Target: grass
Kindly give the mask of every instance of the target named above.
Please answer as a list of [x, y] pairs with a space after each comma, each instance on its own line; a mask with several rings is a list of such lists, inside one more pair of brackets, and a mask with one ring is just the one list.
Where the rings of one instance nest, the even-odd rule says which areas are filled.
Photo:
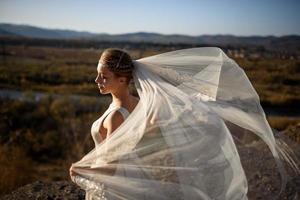
[[280, 131], [281, 131], [285, 130], [291, 126], [294, 126], [300, 123], [300, 117], [294, 117], [276, 116], [269, 116], [271, 117], [267, 117], [267, 119], [271, 127], [276, 129]]
[[[103, 49], [86, 49], [43, 47], [28, 47], [20, 45], [18, 46], [6, 46], [7, 56], [0, 56], [0, 87], [21, 90], [28, 90], [50, 92], [69, 94], [73, 93], [94, 96], [99, 94], [94, 82], [96, 75], [96, 69], [97, 63]], [[263, 103], [274, 105], [285, 105], [298, 104], [300, 101], [300, 60], [287, 60], [266, 58], [253, 60], [245, 58], [233, 58], [245, 71], [251, 82], [258, 93]], [[129, 52], [133, 59], [137, 59], [144, 57], [162, 53], [168, 49], [154, 50], [130, 49]]]
[[34, 175], [34, 171], [35, 173], [34, 167], [35, 167], [31, 159], [26, 155], [22, 149], [18, 147], [14, 147], [6, 145], [2, 145], [4, 146], [0, 146], [0, 171], [1, 169], [0, 178], [0, 195], [8, 192], [19, 187], [35, 180]]
[[[0, 176], [0, 195], [34, 180], [69, 180], [68, 171], [70, 164], [78, 160], [90, 150], [93, 145], [90, 133], [91, 123], [100, 116], [109, 102], [108, 96], [99, 96], [99, 92], [94, 82], [97, 63], [103, 49], [83, 49], [44, 47], [19, 46], [6, 46], [6, 56], [0, 55], [0, 88], [12, 89], [21, 91], [28, 97], [32, 96], [32, 92], [41, 91], [51, 94], [64, 94], [62, 98], [57, 99], [53, 98], [45, 99], [38, 103], [14, 101], [0, 101], [1, 108], [0, 115], [0, 168], [3, 172]], [[300, 101], [300, 60], [265, 59], [251, 60], [244, 58], [233, 58], [243, 68], [260, 97], [261, 102], [268, 105], [277, 105], [284, 106], [297, 105]], [[283, 117], [276, 117], [270, 116], [268, 120], [271, 126], [280, 131], [285, 131], [288, 136], [300, 144], [299, 133], [293, 129], [300, 123], [300, 118]], [[131, 49], [129, 52], [133, 59], [149, 56], [165, 52], [168, 49], [153, 50]], [[69, 98], [67, 94], [78, 94], [90, 96], [76, 103]], [[136, 93], [132, 87], [131, 92]]]
[[272, 117], [268, 117], [267, 119], [271, 127], [283, 132], [286, 135], [292, 140], [299, 144], [300, 144], [300, 117], [293, 117], [275, 116], [277, 117], [273, 116]]

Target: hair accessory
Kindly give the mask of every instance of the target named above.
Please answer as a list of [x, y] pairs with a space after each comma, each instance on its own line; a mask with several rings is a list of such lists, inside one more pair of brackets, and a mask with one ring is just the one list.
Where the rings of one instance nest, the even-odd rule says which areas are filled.
[[120, 62], [122, 58], [125, 53], [123, 50], [121, 57], [120, 55], [120, 58], [116, 67], [117, 69], [119, 66]]

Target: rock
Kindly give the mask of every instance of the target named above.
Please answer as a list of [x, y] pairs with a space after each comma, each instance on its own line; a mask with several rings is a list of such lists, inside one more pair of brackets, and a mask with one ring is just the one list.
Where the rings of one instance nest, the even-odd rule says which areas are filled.
[[[266, 199], [275, 199], [276, 196], [279, 195], [281, 183], [281, 178], [274, 159], [269, 149], [265, 143], [260, 140], [256, 141], [249, 145], [237, 145], [237, 147], [246, 176], [248, 180], [248, 196], [247, 194], [249, 200]], [[290, 167], [286, 167], [288, 174], [291, 178], [289, 179], [284, 192], [280, 195], [280, 199], [294, 200], [299, 198], [300, 188], [300, 174], [296, 174]], [[300, 148], [299, 144], [289, 139], [288, 137], [281, 133], [276, 133], [275, 138], [285, 142], [293, 150], [296, 159], [300, 157]]]
[[[268, 147], [261, 141], [255, 141], [248, 145], [240, 145], [236, 142], [238, 151], [241, 159], [241, 162], [248, 180], [248, 200], [269, 199], [274, 199], [280, 193], [281, 179], [275, 161]], [[0, 197], [0, 200], [15, 200], [40, 199], [57, 200], [62, 199], [71, 200], [75, 200], [85, 199], [85, 191], [80, 189], [77, 185], [69, 181], [59, 181], [47, 183], [42, 181], [38, 181], [19, 188], [7, 195]], [[295, 173], [287, 167], [287, 172], [291, 178], [288, 181], [285, 191], [281, 194], [279, 199], [294, 200], [299, 199], [300, 185], [300, 175]], [[290, 140], [282, 134], [278, 133], [275, 136], [288, 144], [295, 153], [296, 157], [300, 158], [300, 145]]]
[[37, 200], [58, 200], [62, 199], [71, 200], [76, 200], [85, 199], [85, 191], [80, 189], [79, 187], [72, 182], [64, 181], [60, 181], [52, 182], [48, 183], [40, 181], [36, 181], [36, 182], [29, 184], [26, 185], [17, 189], [9, 194], [0, 197], [1, 200], [28, 200], [32, 199]]

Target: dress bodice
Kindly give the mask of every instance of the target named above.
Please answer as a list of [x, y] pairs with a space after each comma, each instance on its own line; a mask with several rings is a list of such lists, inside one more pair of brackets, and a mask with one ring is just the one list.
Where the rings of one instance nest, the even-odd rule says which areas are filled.
[[129, 115], [130, 114], [128, 110], [123, 107], [117, 106], [111, 103], [106, 111], [104, 112], [102, 116], [95, 121], [93, 123], [91, 129], [91, 133], [93, 140], [95, 144], [95, 147], [98, 143], [99, 145], [102, 141], [103, 140], [100, 133], [100, 128], [104, 120], [111, 112], [116, 110], [120, 112], [125, 120]]

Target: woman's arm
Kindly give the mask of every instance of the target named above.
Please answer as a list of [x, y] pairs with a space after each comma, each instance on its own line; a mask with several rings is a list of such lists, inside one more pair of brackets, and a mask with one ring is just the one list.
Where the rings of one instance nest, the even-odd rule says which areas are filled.
[[[112, 112], [104, 119], [103, 126], [106, 130], [106, 137], [109, 137], [124, 121], [124, 119], [121, 113], [116, 111]], [[114, 163], [109, 163], [107, 166], [98, 168], [101, 172], [107, 175], [112, 175], [114, 174], [116, 170], [116, 166], [115, 165], [119, 162], [117, 161], [112, 162]]]

